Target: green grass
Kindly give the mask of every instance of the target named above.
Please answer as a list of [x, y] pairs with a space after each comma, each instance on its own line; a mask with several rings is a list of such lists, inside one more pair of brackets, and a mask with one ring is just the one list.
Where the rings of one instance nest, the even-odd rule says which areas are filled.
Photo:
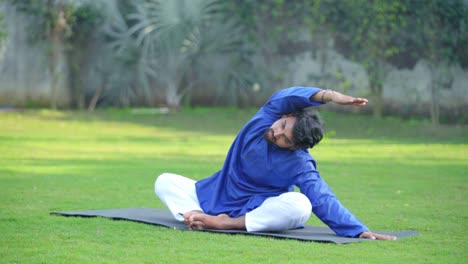
[[[323, 113], [328, 132], [325, 140], [310, 152], [318, 160], [318, 169], [344, 204], [370, 227], [376, 230], [414, 230], [420, 232], [420, 236], [393, 241], [380, 241], [340, 245], [304, 242], [256, 237], [179, 231], [155, 226], [97, 218], [88, 219], [51, 216], [50, 211], [136, 207], [163, 208], [153, 191], [155, 177], [164, 172], [172, 172], [199, 179], [209, 176], [220, 168], [230, 144], [243, 123], [251, 117], [255, 110], [213, 109], [193, 109], [167, 115], [134, 114], [130, 109], [101, 111], [92, 114], [77, 112], [32, 111], [0, 113], [0, 263], [250, 263], [467, 263], [468, 218], [467, 195], [468, 179], [468, 130], [466, 126], [433, 128], [425, 121], [403, 121], [396, 119], [373, 120], [369, 117], [349, 114]], [[321, 224], [313, 215], [308, 224]]]

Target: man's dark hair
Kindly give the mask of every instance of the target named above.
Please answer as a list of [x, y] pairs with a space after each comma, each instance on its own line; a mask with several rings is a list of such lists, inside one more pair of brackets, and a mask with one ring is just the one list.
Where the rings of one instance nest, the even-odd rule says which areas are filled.
[[311, 148], [320, 142], [323, 137], [323, 124], [318, 113], [314, 110], [310, 108], [306, 108], [292, 113], [292, 116], [296, 117], [296, 122], [293, 128], [292, 134], [293, 140], [296, 146], [302, 147]]

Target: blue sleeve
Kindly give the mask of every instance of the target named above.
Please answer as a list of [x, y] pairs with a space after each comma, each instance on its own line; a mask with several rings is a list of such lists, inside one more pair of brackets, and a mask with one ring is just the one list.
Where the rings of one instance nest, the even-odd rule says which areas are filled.
[[290, 88], [283, 89], [273, 94], [264, 106], [264, 109], [269, 112], [276, 115], [281, 115], [293, 112], [307, 107], [320, 105], [324, 103], [320, 102], [315, 102], [310, 99], [313, 95], [321, 90], [320, 88], [310, 87], [292, 87]]
[[318, 218], [332, 229], [338, 236], [354, 237], [365, 231], [370, 230], [362, 223], [346, 208], [342, 205], [326, 183], [320, 176], [316, 170], [305, 173], [298, 177], [296, 184], [304, 195], [308, 197], [312, 204], [312, 211]]

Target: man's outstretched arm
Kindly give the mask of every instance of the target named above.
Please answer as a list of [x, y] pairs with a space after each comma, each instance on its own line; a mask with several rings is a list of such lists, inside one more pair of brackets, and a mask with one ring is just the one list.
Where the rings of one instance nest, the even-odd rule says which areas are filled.
[[331, 228], [337, 235], [349, 237], [355, 237], [367, 239], [386, 240], [395, 240], [397, 237], [372, 232], [345, 207], [339, 202], [337, 198], [326, 183], [319, 175], [317, 171], [310, 171], [312, 172], [300, 175], [297, 179], [296, 185], [298, 186], [302, 193], [308, 197], [312, 204], [312, 210], [317, 217]]
[[342, 94], [338, 92], [331, 90], [320, 90], [320, 91], [311, 96], [311, 100], [317, 102], [322, 102], [324, 103], [329, 102], [333, 102], [337, 104], [343, 105], [347, 105], [364, 106], [368, 103], [368, 100], [364, 98], [358, 98]]

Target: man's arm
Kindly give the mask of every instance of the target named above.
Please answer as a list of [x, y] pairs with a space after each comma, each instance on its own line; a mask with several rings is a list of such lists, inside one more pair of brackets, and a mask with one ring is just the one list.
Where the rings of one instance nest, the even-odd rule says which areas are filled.
[[354, 216], [349, 210], [340, 203], [329, 187], [315, 170], [299, 177], [296, 183], [302, 193], [306, 195], [310, 200], [312, 204], [312, 210], [317, 217], [331, 228], [337, 235], [351, 237], [356, 237], [368, 239], [387, 240], [395, 240], [397, 237], [375, 233], [374, 233]]
[[317, 106], [322, 104], [322, 102], [315, 101], [311, 100], [314, 94], [322, 90], [320, 88], [308, 87], [291, 87], [289, 88], [283, 89], [276, 92], [271, 96], [264, 106], [264, 109], [271, 114], [275, 115], [275, 119], [280, 118], [283, 114], [291, 113], [304, 108], [312, 106]]
[[333, 102], [337, 104], [344, 105], [348, 105], [365, 106], [368, 102], [368, 100], [364, 98], [357, 98], [342, 94], [338, 92], [331, 90], [320, 90], [320, 91], [316, 93], [311, 96], [311, 100], [315, 102], [320, 102], [324, 103], [329, 102]]
[[310, 166], [310, 169], [305, 171], [297, 176], [294, 183], [300, 190], [304, 194], [308, 197], [312, 205], [312, 211], [321, 221], [327, 225], [339, 236], [353, 237], [357, 237], [361, 234], [369, 230], [370, 229], [366, 226], [358, 219], [345, 207], [341, 204], [326, 182], [321, 178], [318, 172], [312, 166], [316, 167], [312, 161], [305, 166]]
[[[368, 100], [364, 98], [357, 98], [342, 94], [338, 92], [331, 90], [320, 90], [311, 96], [310, 99], [315, 102], [319, 102], [323, 103], [330, 102], [330, 101], [341, 105], [348, 105], [365, 106], [368, 102]], [[362, 238], [368, 239], [387, 240], [394, 240], [398, 239], [394, 236], [375, 233], [367, 230], [357, 235], [357, 237]]]
[[268, 112], [278, 115], [278, 117], [284, 114], [293, 112], [311, 106], [317, 106], [327, 102], [333, 102], [342, 105], [349, 105], [364, 106], [367, 104], [368, 100], [364, 98], [357, 98], [342, 94], [338, 92], [330, 90], [323, 90], [319, 88], [311, 87], [293, 87], [289, 88], [283, 89], [273, 94], [264, 106]]

